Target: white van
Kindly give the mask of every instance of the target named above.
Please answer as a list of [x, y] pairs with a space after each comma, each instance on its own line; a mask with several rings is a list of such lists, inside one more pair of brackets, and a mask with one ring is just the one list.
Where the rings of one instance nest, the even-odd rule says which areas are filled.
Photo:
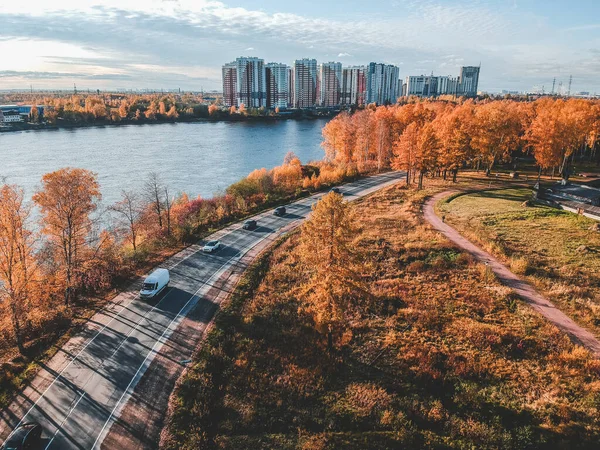
[[140, 292], [140, 297], [148, 299], [154, 297], [164, 290], [168, 285], [170, 280], [169, 273], [167, 269], [160, 268], [153, 271], [145, 280], [143, 284], [142, 288]]

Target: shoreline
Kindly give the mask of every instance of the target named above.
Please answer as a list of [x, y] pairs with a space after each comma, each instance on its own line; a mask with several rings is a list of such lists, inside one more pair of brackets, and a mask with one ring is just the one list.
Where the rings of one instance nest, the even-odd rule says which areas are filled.
[[273, 122], [294, 120], [299, 121], [326, 119], [333, 119], [340, 111], [335, 111], [337, 112], [325, 115], [307, 115], [303, 114], [300, 116], [295, 115], [275, 116], [246, 116], [238, 118], [227, 117], [211, 118], [187, 118], [172, 120], [127, 120], [118, 122], [104, 121], [81, 123], [34, 124], [26, 123], [13, 124], [5, 127], [0, 127], [0, 134], [7, 133], [25, 131], [51, 131], [98, 127], [115, 127], [133, 125], [156, 125], [186, 123], [206, 123], [229, 122]]

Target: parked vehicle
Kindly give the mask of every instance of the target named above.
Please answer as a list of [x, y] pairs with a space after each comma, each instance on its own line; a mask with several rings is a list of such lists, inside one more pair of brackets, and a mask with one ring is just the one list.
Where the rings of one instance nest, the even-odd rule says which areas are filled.
[[243, 229], [248, 230], [253, 230], [257, 228], [257, 221], [252, 219], [248, 219], [250, 220], [246, 220], [243, 225]]
[[42, 440], [41, 433], [42, 435], [42, 426], [36, 422], [29, 422], [21, 425], [13, 431], [5, 442], [2, 448], [4, 450], [32, 450], [41, 448]]
[[333, 192], [337, 194], [341, 194], [341, 192], [339, 188], [338, 187], [334, 187], [332, 188], [331, 188], [329, 192]]
[[210, 241], [206, 243], [203, 247], [203, 252], [210, 253], [217, 251], [221, 246], [221, 245], [220, 241], [216, 240], [212, 241]]
[[279, 206], [281, 207], [277, 207], [274, 211], [274, 215], [279, 216], [284, 216], [286, 213], [286, 208], [283, 206]]
[[159, 268], [152, 272], [145, 280], [143, 284], [142, 288], [140, 292], [140, 297], [148, 299], [156, 296], [161, 293], [164, 289], [168, 287], [170, 279], [169, 272], [167, 269]]

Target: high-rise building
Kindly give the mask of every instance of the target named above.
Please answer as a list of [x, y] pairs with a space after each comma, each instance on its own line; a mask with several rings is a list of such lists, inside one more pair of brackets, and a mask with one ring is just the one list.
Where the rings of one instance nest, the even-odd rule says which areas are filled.
[[458, 80], [449, 76], [427, 76], [423, 75], [419, 76], [407, 76], [404, 81], [402, 95], [406, 96], [435, 97], [441, 95], [453, 95], [457, 93]]
[[238, 108], [243, 104], [248, 108], [253, 108], [266, 107], [266, 86], [264, 60], [253, 57], [241, 57], [236, 59], [236, 66], [237, 84], [236, 99]]
[[473, 97], [477, 96], [479, 75], [480, 71], [480, 67], [472, 66], [463, 66], [460, 70], [460, 74], [458, 80], [459, 84], [458, 89], [458, 93], [465, 96], [469, 97]]
[[366, 77], [366, 103], [386, 104], [396, 103], [399, 93], [399, 69], [397, 66], [375, 63], [371, 63], [367, 66]]
[[341, 101], [342, 77], [342, 64], [338, 62], [329, 62], [327, 63], [322, 63], [319, 67], [318, 77], [319, 95], [319, 105], [323, 107], [336, 107], [340, 105]]
[[366, 88], [366, 71], [365, 66], [354, 66], [350, 67], [344, 68], [342, 74], [342, 83], [341, 104], [345, 106], [364, 106], [365, 102]]
[[295, 93], [294, 85], [295, 87], [294, 75], [294, 71], [295, 71], [294, 67], [288, 67], [287, 71], [288, 75], [287, 80], [288, 78], [288, 107], [294, 107]]
[[294, 61], [294, 71], [293, 75], [294, 81], [294, 108], [310, 108], [316, 106], [317, 100], [317, 63], [316, 59], [311, 59], [306, 58]]
[[222, 68], [223, 94], [223, 101], [224, 105], [230, 107], [236, 105], [237, 82], [236, 63], [232, 61], [232, 63], [225, 64]]
[[279, 63], [269, 63], [265, 65], [266, 85], [266, 91], [267, 95], [266, 100], [266, 106], [269, 108], [280, 108], [284, 109], [288, 107], [289, 99], [289, 69], [287, 65]]

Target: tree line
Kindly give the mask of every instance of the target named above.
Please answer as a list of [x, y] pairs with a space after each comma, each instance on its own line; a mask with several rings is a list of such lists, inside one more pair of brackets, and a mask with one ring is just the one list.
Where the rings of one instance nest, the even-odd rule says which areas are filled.
[[567, 181], [575, 158], [600, 163], [600, 153], [597, 148], [600, 129], [600, 102], [594, 100], [543, 98], [532, 102], [508, 100], [425, 101], [405, 99], [398, 105], [377, 107], [373, 104], [353, 114], [343, 113], [328, 123], [323, 130], [325, 152], [328, 160], [336, 163], [355, 164], [359, 172], [388, 169], [406, 170], [406, 182], [416, 181], [421, 188], [426, 175], [452, 175], [455, 182], [459, 170], [465, 168], [483, 169], [489, 175], [496, 164], [510, 161], [516, 154], [532, 154], [540, 171], [556, 170]]
[[[226, 119], [237, 120], [280, 115], [279, 108], [272, 110], [264, 108], [248, 108], [242, 104], [239, 108], [234, 106], [228, 108], [223, 105], [221, 96], [211, 100], [206, 99], [200, 94], [129, 94], [125, 93], [81, 94], [42, 95], [38, 94], [0, 95], [0, 101], [24, 102], [45, 106], [43, 117], [34, 105], [28, 118], [30, 123], [40, 123], [42, 120], [52, 125], [68, 124], [77, 125], [100, 123], [131, 123], [168, 122], [198, 119]], [[296, 116], [302, 115], [296, 111]]]

